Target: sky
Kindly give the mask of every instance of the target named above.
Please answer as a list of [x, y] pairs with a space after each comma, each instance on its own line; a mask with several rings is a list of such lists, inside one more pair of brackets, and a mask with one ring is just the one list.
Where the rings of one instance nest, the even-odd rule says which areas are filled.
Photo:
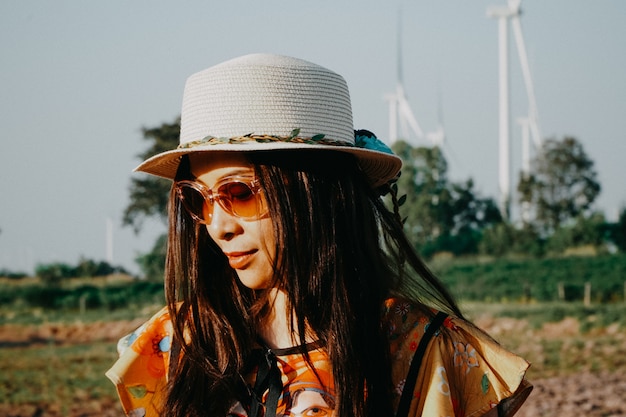
[[[142, 139], [141, 129], [171, 122], [179, 115], [184, 81], [192, 73], [243, 54], [263, 52], [295, 56], [330, 68], [345, 77], [351, 90], [355, 127], [374, 131], [384, 140], [390, 127], [385, 94], [394, 91], [397, 79], [397, 27], [401, 21], [404, 87], [417, 122], [424, 131], [433, 131], [441, 120], [446, 132], [444, 151], [449, 164], [449, 178], [455, 182], [472, 178], [480, 196], [498, 198], [498, 24], [485, 13], [490, 5], [505, 5], [505, 0], [409, 0], [227, 1], [194, 0], [164, 1], [9, 0], [0, 2], [0, 268], [31, 273], [36, 265], [58, 262], [74, 265], [82, 258], [111, 261], [137, 273], [136, 256], [149, 250], [166, 225], [156, 220], [145, 223], [139, 235], [121, 224], [122, 214], [129, 201], [129, 185], [140, 153], [150, 144]], [[549, 138], [577, 137], [595, 164], [602, 190], [595, 206], [612, 220], [626, 203], [625, 173], [626, 140], [626, 3], [622, 0], [523, 0], [521, 21], [532, 72], [542, 137]], [[511, 118], [523, 117], [528, 106], [516, 51], [511, 36]], [[521, 132], [512, 121], [512, 156], [515, 171], [519, 169]]]

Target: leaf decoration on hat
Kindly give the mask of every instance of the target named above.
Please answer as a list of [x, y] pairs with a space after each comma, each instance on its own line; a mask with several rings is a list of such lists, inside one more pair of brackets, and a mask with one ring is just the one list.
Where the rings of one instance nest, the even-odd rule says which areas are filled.
[[180, 144], [177, 149], [189, 149], [197, 146], [229, 144], [241, 144], [249, 142], [265, 143], [278, 142], [283, 142], [298, 143], [316, 145], [341, 146], [351, 147], [355, 145], [348, 142], [326, 138], [326, 134], [317, 134], [310, 138], [305, 138], [298, 136], [300, 133], [300, 128], [292, 130], [289, 136], [267, 135], [259, 135], [251, 133], [241, 136], [231, 137], [221, 137], [207, 136], [201, 139]]
[[300, 132], [300, 128], [297, 128], [293, 129], [290, 135], [289, 140], [293, 139], [297, 137], [299, 137], [298, 136]]
[[328, 142], [324, 141], [325, 135], [326, 134], [317, 134], [312, 137], [307, 139], [303, 139], [303, 142], [307, 144], [316, 145], [322, 144], [323, 145], [327, 144], [331, 144], [335, 145], [340, 143], [335, 143], [335, 141], [330, 141]]
[[380, 140], [371, 132], [367, 130], [355, 130], [355, 145], [360, 148], [381, 152], [389, 154], [393, 154], [393, 151], [385, 144]]

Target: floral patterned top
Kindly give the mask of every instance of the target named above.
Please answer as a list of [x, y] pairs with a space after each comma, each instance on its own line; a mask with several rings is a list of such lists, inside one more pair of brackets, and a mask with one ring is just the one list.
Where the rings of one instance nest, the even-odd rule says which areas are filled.
[[[507, 351], [482, 332], [463, 320], [448, 317], [434, 335], [426, 349], [410, 406], [409, 416], [481, 416], [500, 404], [500, 415], [511, 416], [516, 412], [532, 390], [532, 386], [523, 378], [529, 364], [521, 358]], [[121, 357], [106, 374], [116, 386], [124, 411], [131, 417], [156, 417], [166, 383], [172, 327], [167, 310], [163, 309], [136, 331], [120, 340], [117, 347]], [[309, 369], [301, 354], [293, 349], [273, 350], [280, 371], [283, 387], [277, 409], [277, 416], [334, 416], [335, 401], [330, 363], [323, 349], [313, 346], [309, 352], [315, 371]], [[422, 310], [403, 300], [395, 298], [387, 300], [382, 317], [382, 323], [388, 331], [392, 364], [392, 375], [396, 408], [399, 401], [411, 361], [430, 319]], [[228, 416], [243, 417], [247, 415], [241, 404], [234, 404]]]

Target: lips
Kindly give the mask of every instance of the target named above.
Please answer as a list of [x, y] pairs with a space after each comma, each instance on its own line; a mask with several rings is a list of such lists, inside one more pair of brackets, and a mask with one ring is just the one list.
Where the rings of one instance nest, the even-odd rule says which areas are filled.
[[235, 252], [225, 253], [228, 259], [231, 268], [236, 269], [245, 269], [250, 263], [253, 257], [257, 250], [251, 250], [253, 251], [241, 252]]

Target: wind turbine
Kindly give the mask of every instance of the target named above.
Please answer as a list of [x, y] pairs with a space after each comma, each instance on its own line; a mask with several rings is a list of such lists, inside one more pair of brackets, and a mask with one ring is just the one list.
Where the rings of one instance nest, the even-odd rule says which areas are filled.
[[405, 94], [403, 82], [402, 57], [401, 20], [401, 14], [399, 11], [398, 16], [397, 47], [397, 81], [395, 93], [386, 94], [385, 98], [389, 103], [389, 143], [392, 144], [399, 139], [398, 132], [398, 124], [399, 122], [402, 138], [408, 141], [411, 135], [418, 140], [423, 139], [425, 136], [413, 113]]
[[511, 182], [510, 175], [510, 113], [508, 58], [508, 21], [510, 20], [517, 48], [528, 100], [528, 115], [520, 121], [523, 131], [523, 155], [522, 168], [524, 175], [528, 175], [530, 168], [530, 150], [529, 141], [531, 137], [536, 148], [541, 145], [541, 136], [538, 121], [538, 114], [532, 80], [520, 20], [520, 6], [521, 0], [508, 0], [507, 6], [492, 6], [487, 9], [487, 17], [498, 19], [499, 39], [499, 193], [499, 207], [503, 218], [510, 219], [510, 204], [511, 200], [510, 191]]
[[523, 141], [522, 146], [522, 170], [524, 175], [528, 175], [530, 171], [530, 139], [532, 139], [533, 143], [536, 148], [540, 148], [542, 139], [539, 126], [538, 113], [533, 84], [532, 78], [525, 45], [521, 27], [519, 7], [521, 0], [509, 0], [510, 7], [515, 7], [518, 12], [511, 20], [511, 24], [514, 35], [523, 77], [528, 101], [528, 113], [526, 117], [518, 120], [522, 127], [522, 135]]
[[446, 135], [444, 127], [443, 118], [443, 106], [441, 88], [439, 88], [438, 95], [438, 110], [437, 108], [438, 122], [437, 129], [426, 133], [426, 138], [434, 145], [443, 148], [443, 146], [446, 141]]
[[113, 222], [111, 218], [107, 216], [106, 221], [106, 260], [109, 264], [113, 264]]

